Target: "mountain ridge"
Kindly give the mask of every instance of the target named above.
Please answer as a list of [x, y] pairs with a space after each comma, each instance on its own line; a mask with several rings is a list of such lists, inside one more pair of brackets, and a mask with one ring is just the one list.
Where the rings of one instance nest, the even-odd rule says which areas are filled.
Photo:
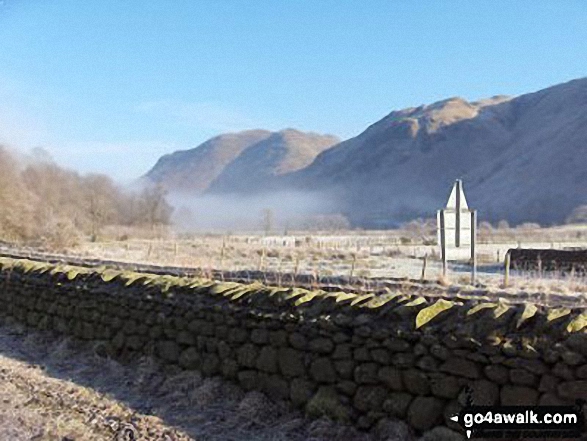
[[[367, 227], [387, 227], [418, 217], [431, 217], [445, 202], [454, 179], [461, 178], [471, 206], [480, 211], [480, 219], [494, 221], [505, 219], [513, 223], [536, 222], [543, 224], [561, 223], [575, 207], [587, 204], [587, 194], [579, 189], [587, 189], [587, 78], [581, 78], [527, 94], [511, 97], [500, 95], [470, 102], [460, 97], [452, 97], [430, 104], [393, 111], [352, 138], [339, 142], [321, 140], [295, 167], [281, 168], [261, 155], [265, 162], [256, 162], [254, 144], [245, 148], [212, 179], [206, 191], [219, 194], [232, 192], [250, 194], [266, 191], [294, 191], [321, 195], [333, 203], [337, 211], [347, 216], [353, 225]], [[266, 153], [272, 151], [272, 134], [258, 140], [259, 149]]]

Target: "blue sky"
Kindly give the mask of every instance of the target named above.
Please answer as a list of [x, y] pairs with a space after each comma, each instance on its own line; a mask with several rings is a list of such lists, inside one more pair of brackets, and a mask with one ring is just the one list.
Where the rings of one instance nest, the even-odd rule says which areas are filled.
[[219, 133], [254, 128], [280, 129], [292, 127], [350, 138], [395, 109], [429, 103], [454, 95], [473, 100], [498, 94], [517, 95], [587, 75], [587, 3], [576, 1], [376, 1], [304, 0], [118, 1], [0, 0], [0, 141], [22, 151], [39, 146], [46, 148], [61, 164], [85, 172], [102, 171], [122, 181], [130, 181], [146, 172], [162, 154], [192, 147]]

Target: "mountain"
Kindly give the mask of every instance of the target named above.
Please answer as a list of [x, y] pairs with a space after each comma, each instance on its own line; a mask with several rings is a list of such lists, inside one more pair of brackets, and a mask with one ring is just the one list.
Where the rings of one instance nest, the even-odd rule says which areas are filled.
[[461, 177], [471, 207], [479, 210], [479, 220], [497, 221], [504, 218], [515, 224], [529, 221], [546, 224], [563, 222], [574, 208], [587, 202], [587, 79], [580, 79], [514, 98], [499, 96], [476, 102], [468, 102], [461, 98], [452, 98], [429, 105], [395, 111], [368, 128], [356, 137], [343, 142], [320, 154], [311, 165], [282, 179], [280, 185], [312, 192], [318, 190], [336, 201], [339, 208], [354, 224], [369, 227], [386, 226], [420, 216], [431, 217], [445, 204], [453, 181]]
[[211, 184], [209, 188], [209, 193], [250, 193], [270, 190], [275, 178], [302, 169], [310, 164], [315, 159], [317, 155], [341, 141], [333, 136], [302, 132], [292, 129], [286, 129], [272, 134], [268, 137], [242, 151], [242, 153], [226, 166], [222, 172]]
[[225, 167], [229, 164], [247, 148], [271, 136], [271, 132], [264, 130], [251, 130], [237, 133], [226, 134], [215, 137], [192, 149], [175, 152], [161, 157], [155, 165], [145, 176], [148, 181], [162, 184], [168, 189], [196, 194], [204, 192], [215, 179], [221, 174]]
[[145, 176], [149, 181], [163, 184], [169, 190], [195, 194], [207, 192], [218, 193], [242, 193], [262, 190], [273, 177], [296, 171], [310, 164], [319, 153], [340, 141], [337, 137], [301, 132], [291, 128], [277, 132], [271, 132], [263, 130], [253, 130], [217, 136], [190, 150], [179, 151], [163, 156]]
[[[354, 225], [368, 228], [387, 227], [418, 217], [434, 217], [437, 209], [443, 208], [455, 178], [462, 179], [469, 206], [478, 210], [479, 220], [498, 221], [504, 219], [513, 224], [536, 222], [543, 224], [562, 223], [576, 207], [587, 204], [587, 77], [516, 97], [499, 96], [472, 102], [456, 97], [426, 105], [394, 111], [355, 137], [338, 143], [335, 137], [300, 132], [290, 129], [279, 132], [251, 131], [217, 137], [197, 148], [164, 156], [147, 176], [172, 188], [219, 194], [253, 195], [273, 190], [293, 190], [292, 194], [307, 196], [324, 212], [344, 214]], [[295, 209], [298, 204], [280, 199], [280, 203]]]

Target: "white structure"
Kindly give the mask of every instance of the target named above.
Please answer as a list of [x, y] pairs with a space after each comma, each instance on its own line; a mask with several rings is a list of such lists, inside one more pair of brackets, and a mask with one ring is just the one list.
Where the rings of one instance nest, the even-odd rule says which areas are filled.
[[443, 262], [443, 272], [446, 272], [446, 261], [468, 261], [472, 263], [474, 273], [476, 264], [475, 253], [476, 231], [476, 211], [469, 209], [464, 193], [461, 180], [456, 180], [450, 195], [445, 209], [439, 210], [437, 214], [438, 236], [438, 242], [441, 250], [441, 254]]

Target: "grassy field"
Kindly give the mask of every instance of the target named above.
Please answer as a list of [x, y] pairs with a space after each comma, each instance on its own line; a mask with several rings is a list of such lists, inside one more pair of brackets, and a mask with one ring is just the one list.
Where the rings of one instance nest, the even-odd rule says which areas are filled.
[[[283, 274], [283, 284], [293, 276], [305, 274], [324, 281], [340, 276], [353, 278], [368, 287], [373, 279], [402, 278], [417, 280], [439, 281], [442, 285], [471, 285], [470, 268], [467, 264], [450, 263], [447, 276], [443, 277], [436, 238], [431, 232], [397, 230], [384, 232], [348, 232], [333, 234], [308, 233], [300, 232], [283, 236], [258, 234], [222, 235], [198, 235], [153, 240], [135, 239], [86, 242], [75, 248], [66, 250], [68, 254], [122, 261], [194, 268], [199, 268], [203, 271], [263, 271]], [[504, 284], [503, 260], [508, 249], [517, 247], [557, 249], [587, 247], [587, 226], [511, 229], [486, 231], [480, 230], [478, 244], [478, 260], [477, 285], [494, 290], [545, 292], [584, 296], [587, 292], [587, 278], [583, 275], [564, 275], [553, 272], [512, 272], [507, 288]]]

